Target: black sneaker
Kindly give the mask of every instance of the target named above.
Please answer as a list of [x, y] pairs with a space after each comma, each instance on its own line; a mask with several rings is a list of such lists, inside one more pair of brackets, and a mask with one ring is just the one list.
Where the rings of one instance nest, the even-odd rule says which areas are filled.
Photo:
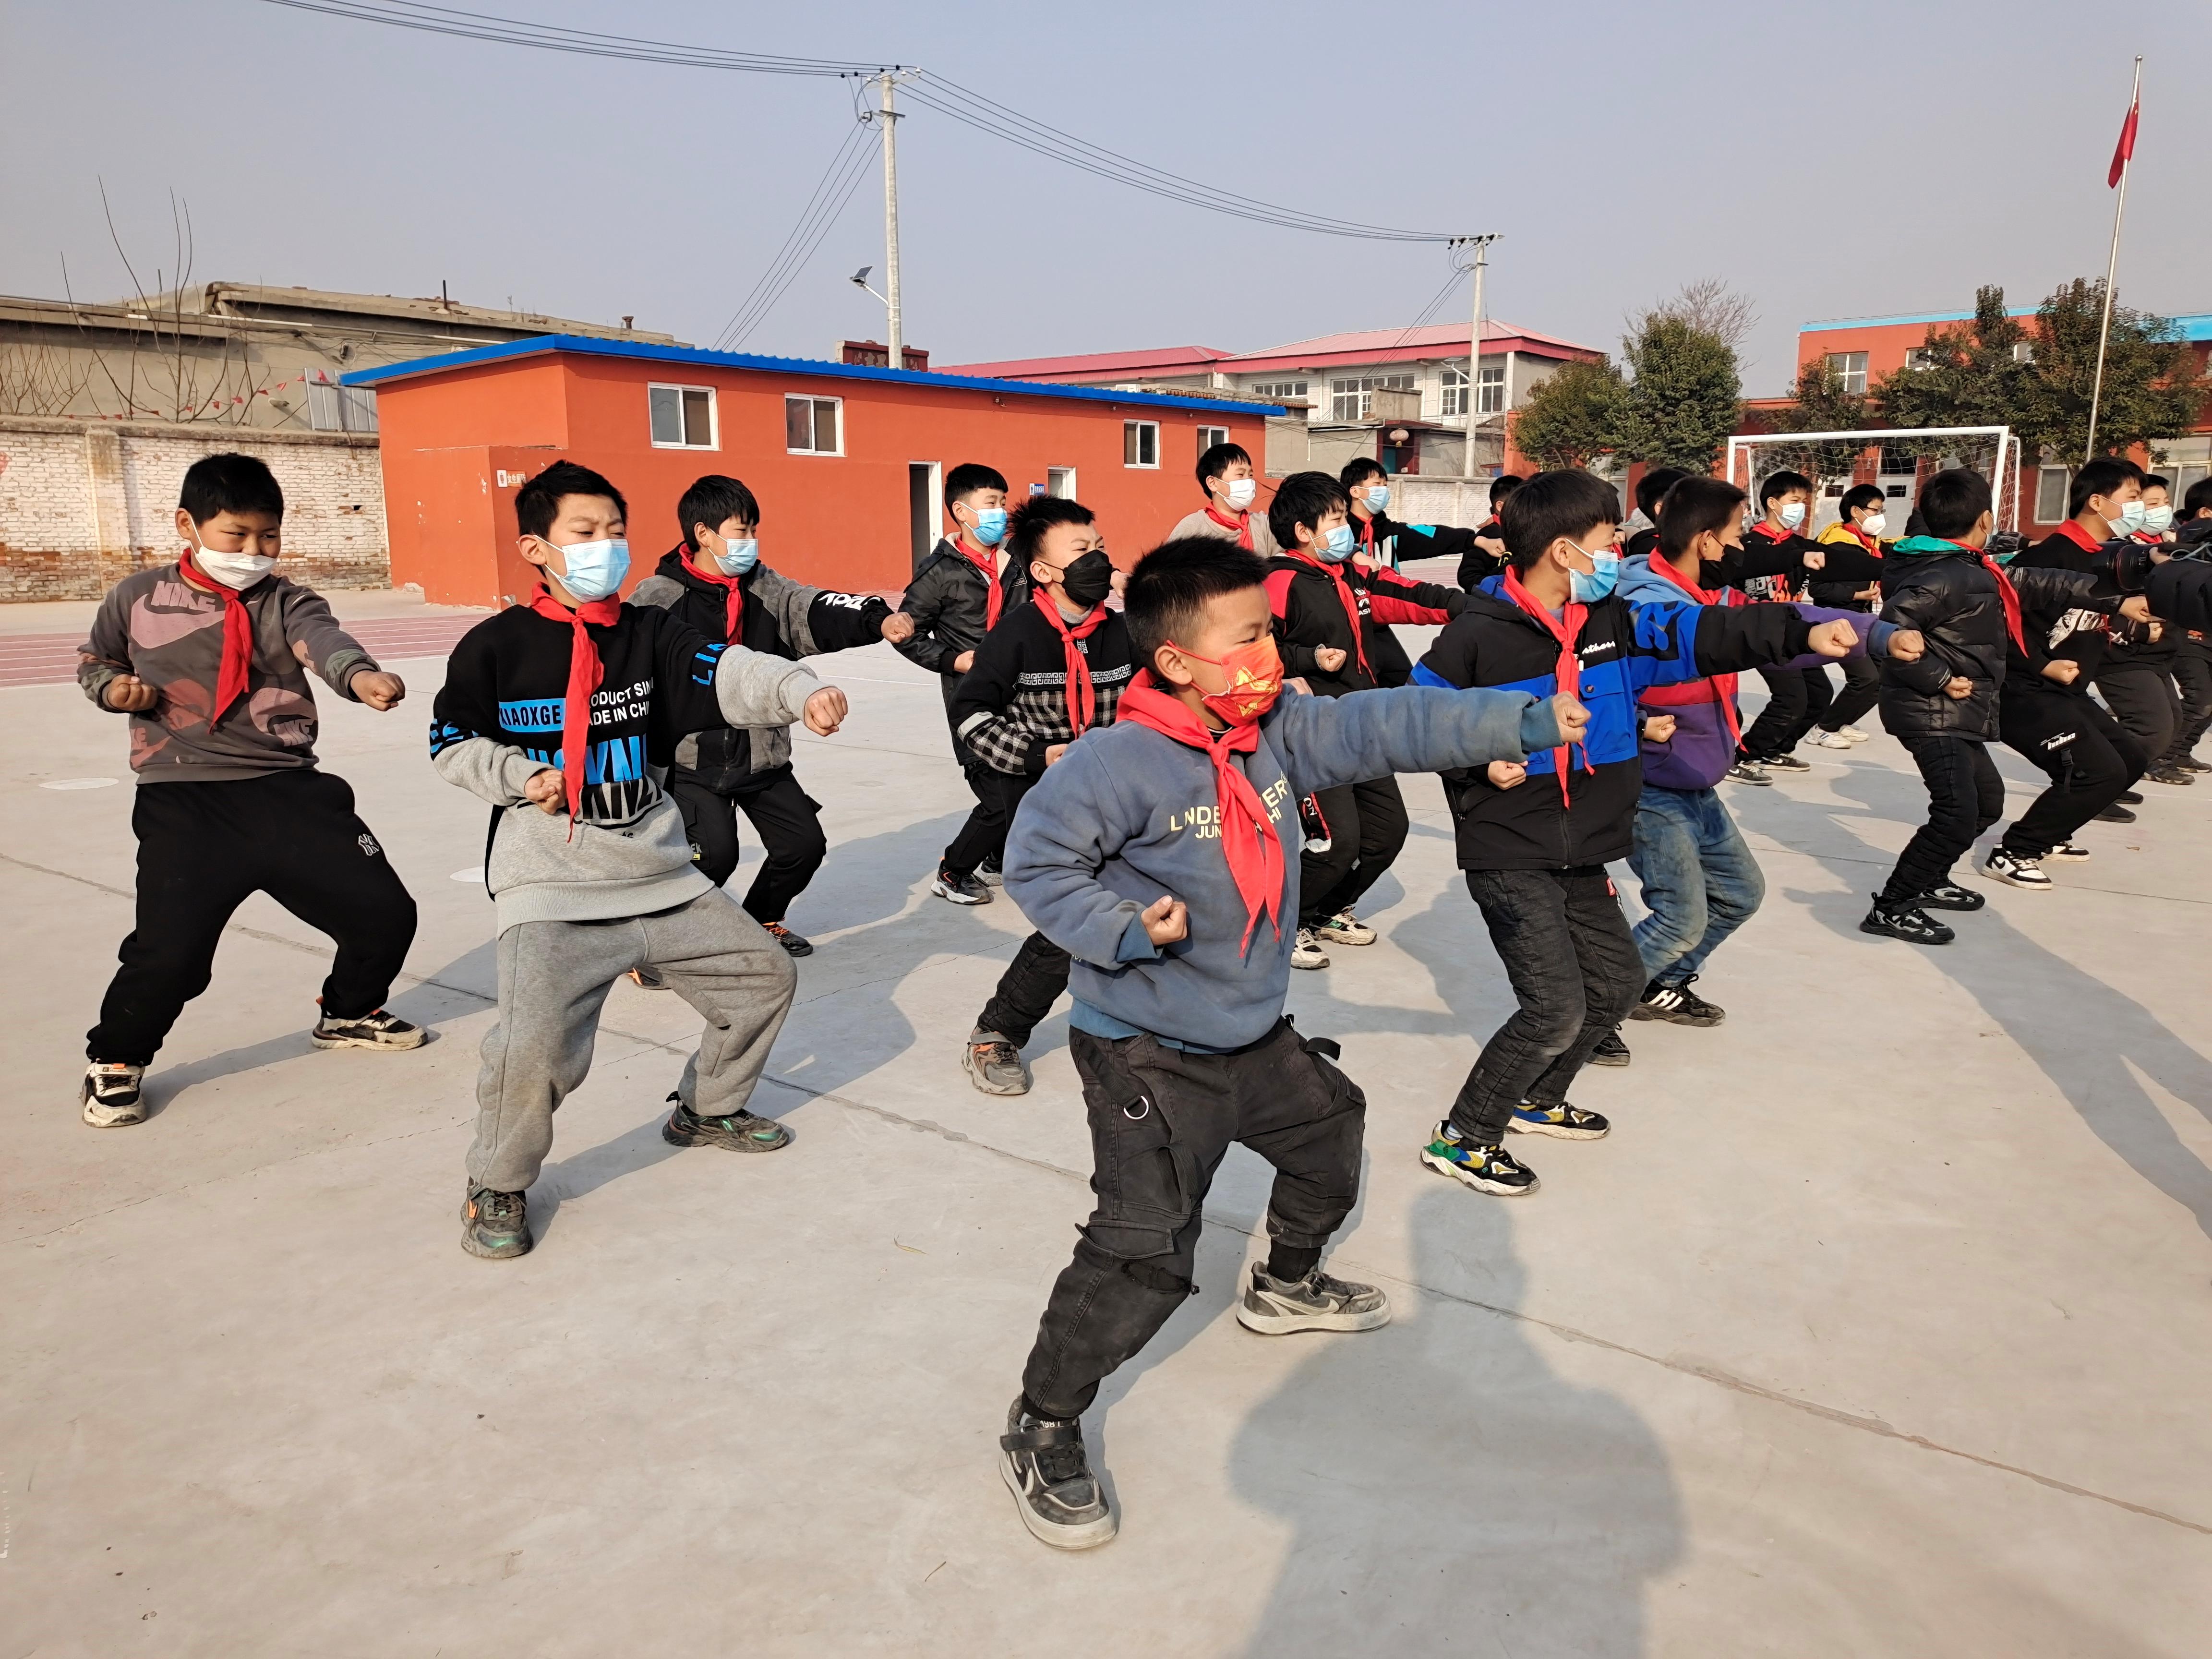
[[2142, 804], [2144, 798], [2141, 793], [2133, 790], [2123, 791], [2116, 799], [2118, 804], [2131, 806]]
[[1258, 1334], [1273, 1335], [1307, 1330], [1353, 1332], [1373, 1329], [1390, 1322], [1391, 1312], [1386, 1294], [1376, 1287], [1338, 1280], [1321, 1272], [1317, 1266], [1301, 1279], [1285, 1282], [1267, 1274], [1263, 1265], [1255, 1265], [1236, 1315], [1240, 1324]]
[[2099, 811], [2095, 816], [2098, 820], [2121, 823], [2132, 823], [2136, 821], [2136, 815], [2126, 805], [2115, 803]]
[[711, 1117], [699, 1116], [681, 1103], [679, 1095], [672, 1092], [666, 1099], [676, 1107], [662, 1130], [662, 1139], [672, 1146], [689, 1147], [709, 1146], [735, 1152], [751, 1153], [771, 1152], [790, 1145], [793, 1135], [784, 1125], [741, 1109], [732, 1115]]
[[2191, 772], [2177, 765], [2161, 764], [2149, 769], [2144, 775], [2149, 781], [2168, 786], [2193, 786], [2194, 777]]
[[1872, 908], [1858, 926], [1861, 932], [1928, 945], [1948, 945], [1956, 937], [1953, 929], [1928, 917], [1915, 901], [1886, 899], [1876, 894]]
[[342, 1019], [324, 1013], [309, 1037], [313, 1046], [325, 1049], [352, 1047], [398, 1051], [420, 1048], [427, 1039], [426, 1030], [380, 1008], [356, 1019]]
[[462, 1242], [464, 1249], [471, 1255], [491, 1259], [504, 1259], [526, 1254], [533, 1245], [527, 1224], [525, 1194], [520, 1192], [501, 1192], [471, 1185], [462, 1212], [465, 1224]]
[[2185, 770], [2197, 774], [2212, 773], [2212, 763], [2199, 760], [2192, 754], [2178, 757], [2172, 763]]
[[937, 896], [959, 905], [972, 906], [991, 902], [994, 896], [990, 890], [972, 873], [958, 877], [951, 875], [941, 861], [939, 869], [931, 884], [931, 890]]
[[813, 955], [814, 948], [810, 941], [780, 921], [763, 924], [765, 931], [793, 958]]
[[1447, 1121], [1439, 1124], [1420, 1155], [1420, 1163], [1480, 1191], [1503, 1196], [1527, 1195], [1540, 1186], [1536, 1173], [1520, 1163], [1500, 1146], [1476, 1146]]
[[1079, 1419], [1055, 1420], [1038, 1418], [1026, 1411], [1024, 1401], [1018, 1396], [1009, 1411], [1006, 1432], [1000, 1438], [1001, 1476], [1015, 1498], [1024, 1524], [1041, 1542], [1064, 1550], [1088, 1549], [1109, 1542], [1117, 1532], [1117, 1522], [1088, 1462]]
[[1759, 763], [1768, 769], [1790, 772], [1808, 772], [1813, 769], [1810, 763], [1800, 759], [1792, 752], [1762, 758]]
[[1659, 1020], [1694, 1027], [1710, 1027], [1720, 1024], [1725, 1018], [1724, 1011], [1690, 993], [1687, 980], [1680, 985], [1668, 985], [1655, 981], [1649, 983], [1641, 999], [1631, 1010], [1631, 1018], [1641, 1020]]
[[998, 887], [1003, 885], [1004, 878], [1001, 855], [993, 854], [985, 859], [975, 872], [976, 879], [986, 886]]
[[1964, 912], [1978, 910], [1986, 904], [1986, 896], [1979, 892], [1966, 889], [1954, 884], [1946, 883], [1930, 889], [1920, 895], [1916, 902], [1921, 908]]
[[1506, 1126], [1510, 1131], [1573, 1139], [1595, 1139], [1609, 1133], [1609, 1121], [1601, 1115], [1575, 1107], [1565, 1102], [1545, 1103], [1525, 1102], [1513, 1110]]
[[143, 1121], [146, 1115], [141, 1091], [146, 1067], [131, 1064], [89, 1062], [81, 1085], [79, 1101], [83, 1121], [94, 1127], [129, 1127]]
[[1632, 1063], [1632, 1055], [1616, 1027], [1602, 1036], [1589, 1055], [1588, 1064], [1615, 1067], [1626, 1066]]

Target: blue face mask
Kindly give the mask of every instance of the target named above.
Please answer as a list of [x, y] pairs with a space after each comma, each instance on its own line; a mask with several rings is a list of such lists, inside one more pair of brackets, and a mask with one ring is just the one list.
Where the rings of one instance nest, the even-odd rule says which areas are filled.
[[1315, 550], [1320, 556], [1331, 562], [1340, 562], [1349, 556], [1354, 550], [1356, 544], [1354, 535], [1348, 525], [1340, 525], [1331, 530], [1324, 539], [1316, 544]]
[[1595, 569], [1590, 573], [1571, 571], [1571, 599], [1576, 604], [1590, 605], [1603, 599], [1614, 592], [1619, 578], [1621, 560], [1617, 550], [1608, 548], [1601, 550], [1583, 550], [1593, 561]]
[[617, 592], [629, 568], [629, 556], [626, 539], [605, 539], [560, 547], [547, 541], [543, 544], [555, 548], [563, 557], [564, 569], [560, 578], [571, 594], [586, 603], [605, 598]]
[[1008, 515], [1004, 507], [988, 507], [976, 510], [976, 522], [972, 533], [975, 541], [986, 548], [996, 547], [1004, 538], [1006, 532]]
[[1365, 499], [1366, 504], [1370, 514], [1380, 514], [1387, 508], [1390, 495], [1389, 486], [1376, 483], [1368, 486]]
[[753, 568], [758, 559], [757, 538], [743, 539], [728, 538], [725, 541], [726, 552], [716, 558], [715, 562], [723, 574], [730, 576], [740, 576]]

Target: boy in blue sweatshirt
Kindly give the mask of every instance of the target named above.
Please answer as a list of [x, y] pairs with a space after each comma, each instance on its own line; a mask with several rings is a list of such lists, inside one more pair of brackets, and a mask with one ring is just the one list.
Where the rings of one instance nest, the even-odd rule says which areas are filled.
[[1237, 1316], [1258, 1334], [1375, 1328], [1390, 1317], [1383, 1292], [1322, 1273], [1322, 1253], [1358, 1195], [1364, 1097], [1334, 1064], [1337, 1044], [1299, 1036], [1283, 1014], [1298, 904], [1298, 858], [1284, 853], [1299, 798], [1318, 790], [1398, 772], [1510, 762], [1580, 735], [1585, 715], [1571, 696], [1396, 689], [1348, 698], [1283, 697], [1263, 562], [1221, 538], [1172, 539], [1140, 561], [1127, 585], [1125, 621], [1141, 674], [1121, 698], [1115, 725], [1085, 732], [1042, 775], [1024, 800], [1007, 842], [1006, 889], [1037, 930], [1073, 957], [1071, 1043], [1091, 1127], [1097, 1204], [1051, 1295], [1001, 1442], [1001, 1472], [1030, 1531], [1056, 1548], [1090, 1548], [1113, 1537], [1117, 1524], [1088, 1465], [1079, 1422], [1103, 1378], [1141, 1349], [1194, 1288], [1190, 1282], [1207, 1185], [1231, 1142], [1245, 1143], [1277, 1168], [1267, 1219], [1271, 1254], [1252, 1273]]

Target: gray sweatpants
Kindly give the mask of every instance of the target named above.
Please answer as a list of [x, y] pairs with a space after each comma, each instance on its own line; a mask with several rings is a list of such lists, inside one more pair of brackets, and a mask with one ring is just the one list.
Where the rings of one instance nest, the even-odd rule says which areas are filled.
[[478, 1088], [479, 1119], [466, 1167], [473, 1184], [499, 1191], [525, 1191], [533, 1183], [552, 1144], [552, 1115], [588, 1073], [601, 1008], [614, 981], [635, 968], [652, 966], [707, 1022], [699, 1048], [687, 1064], [678, 1092], [683, 1103], [703, 1117], [732, 1115], [748, 1101], [793, 998], [798, 975], [789, 954], [719, 888], [671, 911], [594, 922], [536, 921], [518, 924], [501, 933], [497, 946], [499, 1020], [484, 1039]]

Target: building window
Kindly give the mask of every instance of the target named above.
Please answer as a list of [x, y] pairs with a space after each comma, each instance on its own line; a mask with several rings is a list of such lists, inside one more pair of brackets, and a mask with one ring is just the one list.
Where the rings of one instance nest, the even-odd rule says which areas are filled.
[[842, 455], [842, 399], [786, 396], [787, 447], [789, 453]]
[[1127, 467], [1157, 468], [1158, 465], [1158, 424], [1155, 422], [1131, 420], [1124, 422], [1124, 465]]
[[1502, 413], [1505, 407], [1505, 370], [1504, 366], [1481, 368], [1479, 372], [1477, 412], [1480, 416]]
[[375, 433], [379, 430], [375, 392], [369, 388], [344, 386], [333, 380], [311, 377], [325, 372], [313, 370], [305, 386], [310, 428], [325, 432]]
[[1331, 379], [1330, 382], [1332, 421], [1364, 421], [1370, 417], [1372, 407], [1372, 392], [1378, 390], [1408, 391], [1415, 390], [1415, 377], [1411, 373]]
[[2035, 518], [2038, 523], [2056, 524], [2068, 519], [2067, 505], [2071, 480], [2070, 471], [2063, 466], [2044, 466], [2038, 469]]
[[2028, 340], [2014, 343], [2011, 349], [2011, 357], [2014, 362], [2025, 364], [2033, 363], [2035, 360], [2035, 344]]
[[1867, 391], [1868, 354], [1863, 351], [1827, 354], [1825, 360], [1826, 367], [1838, 376], [1841, 392], [1847, 395], [1863, 395]]
[[1251, 395], [1260, 399], [1279, 401], [1291, 399], [1304, 399], [1309, 396], [1310, 385], [1305, 380], [1254, 383], [1249, 389]]
[[1225, 444], [1230, 441], [1230, 433], [1228, 428], [1206, 425], [1200, 425], [1196, 428], [1197, 451], [1200, 455], [1215, 446]]
[[1440, 416], [1458, 416], [1466, 414], [1468, 376], [1464, 371], [1447, 364], [1442, 368], [1439, 409]]
[[1938, 356], [1934, 350], [1924, 347], [1908, 349], [1905, 355], [1904, 366], [1908, 371], [1924, 372], [1938, 368]]
[[714, 428], [715, 401], [714, 391], [707, 388], [654, 385], [648, 386], [651, 443], [655, 447], [716, 448]]
[[1048, 468], [1045, 494], [1061, 499], [1075, 499], [1077, 495], [1077, 471], [1074, 467], [1055, 466]]

